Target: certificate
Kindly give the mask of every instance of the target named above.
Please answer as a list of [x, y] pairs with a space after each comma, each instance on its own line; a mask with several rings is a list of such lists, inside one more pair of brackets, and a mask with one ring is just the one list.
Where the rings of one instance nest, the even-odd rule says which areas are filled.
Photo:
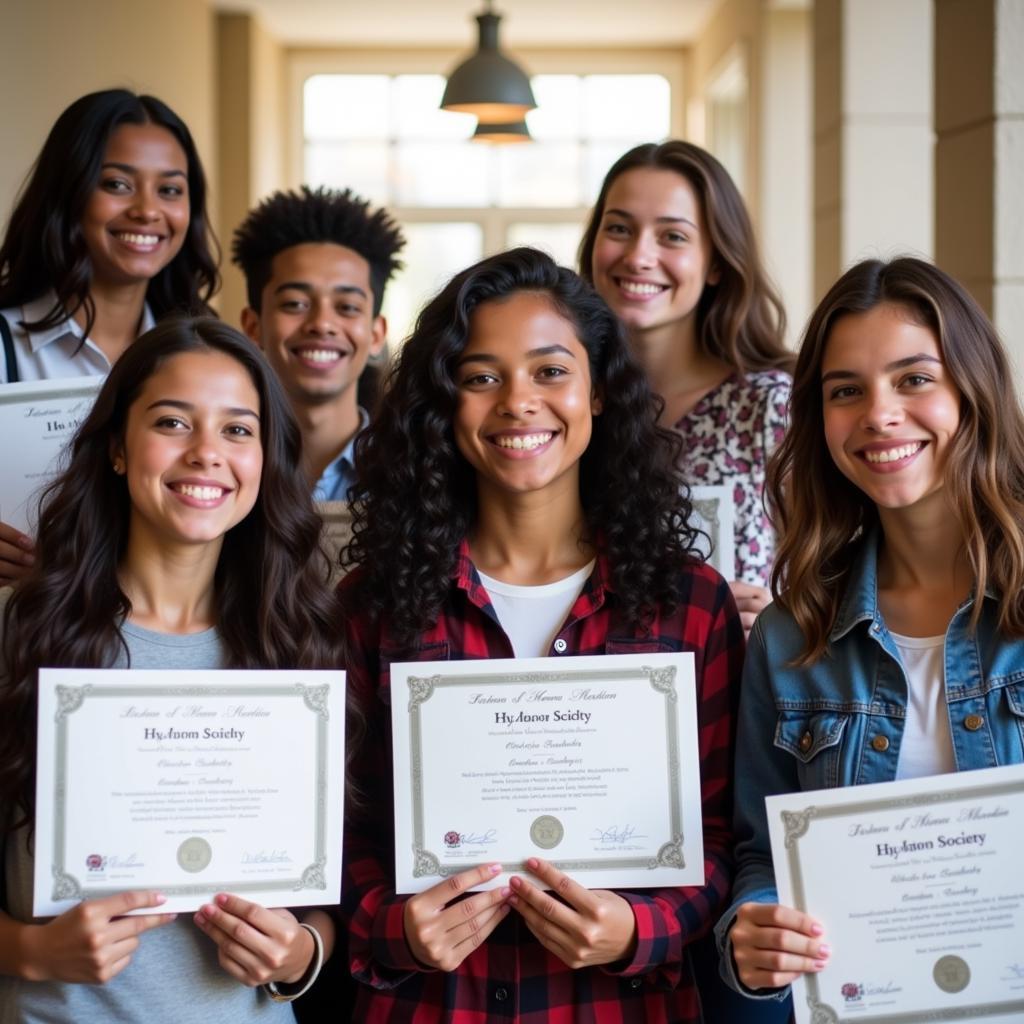
[[735, 505], [732, 484], [711, 486], [695, 486], [690, 488], [690, 498], [694, 513], [693, 524], [701, 530], [705, 536], [698, 536], [697, 545], [706, 561], [728, 581], [736, 579], [734, 530], [735, 518]]
[[191, 911], [224, 890], [269, 906], [336, 904], [340, 894], [344, 768], [344, 672], [42, 669], [39, 684], [34, 896], [35, 916], [57, 915], [79, 901], [136, 889], [157, 889], [168, 898], [161, 911]]
[[316, 502], [316, 509], [323, 522], [321, 541], [324, 550], [331, 562], [332, 583], [336, 583], [344, 576], [346, 571], [340, 564], [340, 551], [352, 538], [352, 524], [350, 507], [347, 502], [337, 501]]
[[500, 861], [506, 870], [488, 885], [501, 885], [533, 855], [545, 858], [589, 888], [701, 885], [705, 882], [693, 654], [645, 654], [585, 657], [398, 663], [391, 665], [397, 892], [417, 892], [479, 864]]
[[63, 450], [77, 428], [87, 415], [103, 382], [103, 377], [91, 376], [62, 380], [0, 384], [0, 438], [4, 439], [0, 452], [0, 520], [26, 533], [34, 534], [36, 511], [34, 505], [41, 491], [59, 471]]
[[981, 1021], [992, 1024], [1024, 1021], [1024, 880], [1019, 851], [1024, 830], [1024, 765], [901, 781], [768, 797], [766, 802], [779, 900], [820, 919], [833, 952], [824, 971], [803, 976], [793, 987], [797, 1024], [861, 1022], [901, 1024], [930, 1021]]

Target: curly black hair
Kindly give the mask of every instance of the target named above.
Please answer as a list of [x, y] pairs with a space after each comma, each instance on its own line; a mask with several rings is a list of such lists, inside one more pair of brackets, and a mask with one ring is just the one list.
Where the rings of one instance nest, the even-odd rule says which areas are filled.
[[399, 643], [411, 642], [437, 620], [457, 557], [458, 546], [477, 519], [475, 471], [457, 449], [452, 427], [457, 403], [455, 366], [470, 337], [472, 314], [479, 305], [523, 291], [545, 293], [573, 327], [588, 356], [593, 384], [602, 401], [602, 412], [594, 418], [591, 440], [580, 461], [580, 492], [589, 538], [607, 554], [614, 586], [628, 623], [644, 628], [656, 607], [672, 608], [680, 602], [679, 566], [697, 557], [688, 492], [675, 468], [680, 444], [678, 436], [657, 426], [661, 403], [649, 390], [644, 373], [632, 359], [618, 320], [587, 283], [539, 250], [521, 247], [486, 259], [460, 273], [423, 309], [391, 375], [375, 421], [356, 443], [358, 483], [352, 495], [353, 539], [342, 554], [346, 565], [361, 566], [360, 583], [346, 598], [374, 616], [386, 618], [390, 635]]
[[385, 209], [370, 211], [368, 202], [347, 189], [343, 191], [303, 186], [300, 191], [275, 192], [253, 209], [234, 233], [232, 243], [232, 262], [241, 268], [246, 278], [248, 304], [255, 312], [260, 310], [262, 290], [270, 279], [272, 260], [277, 253], [297, 245], [309, 243], [331, 243], [350, 248], [369, 263], [374, 315], [379, 314], [386, 285], [392, 274], [403, 265], [396, 257], [406, 243], [400, 229]]

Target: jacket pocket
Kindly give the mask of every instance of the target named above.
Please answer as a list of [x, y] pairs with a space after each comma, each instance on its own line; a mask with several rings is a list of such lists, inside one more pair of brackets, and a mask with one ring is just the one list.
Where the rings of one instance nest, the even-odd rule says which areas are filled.
[[774, 741], [775, 746], [795, 758], [802, 788], [806, 789], [835, 787], [839, 781], [839, 762], [842, 739], [850, 716], [843, 712], [806, 710], [792, 711], [779, 712]]

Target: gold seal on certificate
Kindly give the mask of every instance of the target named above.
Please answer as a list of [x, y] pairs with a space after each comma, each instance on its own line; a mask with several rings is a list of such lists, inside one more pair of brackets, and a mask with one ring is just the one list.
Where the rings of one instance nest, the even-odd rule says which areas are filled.
[[[540, 854], [590, 888], [704, 884], [703, 849], [693, 658], [691, 654], [656, 654], [392, 664], [391, 679], [395, 793], [397, 891], [415, 893], [474, 865], [498, 860], [510, 873]], [[502, 885], [507, 873], [492, 883]]]
[[530, 827], [530, 836], [536, 846], [544, 850], [550, 850], [556, 847], [561, 841], [564, 835], [564, 829], [558, 819], [550, 815], [543, 815], [534, 821]]
[[344, 763], [344, 673], [307, 671], [42, 669], [39, 684], [34, 915], [57, 915], [75, 902], [136, 889], [156, 889], [167, 897], [162, 912], [195, 910], [219, 891], [233, 892], [269, 907], [336, 904], [340, 897]]
[[197, 873], [203, 871], [209, 866], [212, 859], [212, 848], [206, 840], [200, 837], [193, 837], [184, 841], [178, 849], [177, 856], [178, 864], [182, 869], [191, 873]]
[[1024, 764], [895, 782], [770, 796], [766, 802], [779, 900], [819, 919], [833, 953], [822, 971], [801, 976], [792, 986], [797, 1024], [863, 1022], [878, 1024], [916, 1024], [939, 1020], [1001, 1024], [1024, 1021], [1024, 889], [1020, 869], [1020, 838], [1024, 833]]

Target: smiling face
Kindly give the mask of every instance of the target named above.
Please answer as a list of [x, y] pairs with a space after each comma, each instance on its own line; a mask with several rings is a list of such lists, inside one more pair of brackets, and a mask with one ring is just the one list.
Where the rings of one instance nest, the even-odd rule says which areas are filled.
[[263, 457], [260, 435], [260, 399], [247, 370], [233, 358], [219, 351], [181, 353], [170, 358], [147, 380], [128, 412], [123, 441], [113, 451], [115, 469], [125, 473], [131, 504], [130, 530], [133, 548], [171, 549], [186, 545], [220, 544], [225, 533], [249, 514], [258, 496]]
[[700, 201], [689, 181], [674, 171], [651, 168], [635, 168], [620, 175], [610, 186], [594, 246], [591, 271], [595, 288], [627, 328], [638, 332], [676, 324], [692, 318], [706, 284], [716, 282], [718, 274], [712, 267], [712, 248], [706, 232]]
[[960, 421], [960, 395], [945, 366], [937, 338], [931, 329], [915, 322], [908, 309], [887, 302], [865, 313], [843, 315], [832, 327], [822, 362], [822, 389], [825, 441], [838, 469], [882, 509], [908, 509], [941, 492], [947, 453]]
[[242, 312], [243, 329], [262, 348], [295, 404], [316, 405], [335, 401], [346, 395], [355, 403], [355, 386], [370, 357], [383, 349], [387, 330], [383, 317], [374, 315], [369, 263], [355, 251], [333, 243], [305, 243], [282, 250], [273, 257], [270, 278], [262, 290], [260, 312], [248, 308]]
[[543, 293], [519, 292], [506, 299], [482, 303], [471, 315], [469, 340], [454, 370], [458, 396], [454, 425], [455, 441], [460, 451], [477, 472], [478, 487], [520, 494], [557, 490], [578, 501], [579, 461], [590, 442], [593, 416], [600, 412], [600, 402], [594, 392], [586, 350], [576, 336], [575, 329]]
[[85, 207], [81, 224], [83, 236], [92, 264], [93, 280], [102, 285], [145, 284], [172, 261], [184, 243], [190, 220], [187, 156], [171, 131], [153, 124], [123, 124], [112, 132], [103, 159], [99, 180]]

